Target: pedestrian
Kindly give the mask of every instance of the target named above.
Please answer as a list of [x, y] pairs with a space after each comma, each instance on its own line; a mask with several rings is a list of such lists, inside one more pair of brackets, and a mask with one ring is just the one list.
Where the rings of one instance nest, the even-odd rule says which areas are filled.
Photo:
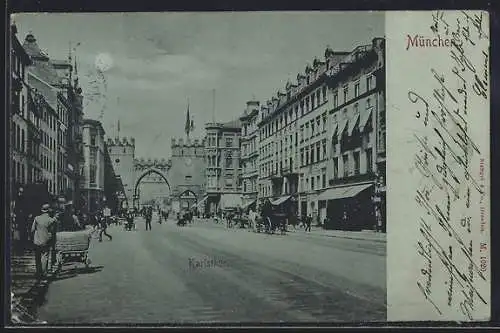
[[251, 209], [250, 208], [249, 215], [249, 221], [251, 229], [255, 232], [256, 230], [255, 220], [256, 220], [255, 212]]
[[30, 239], [30, 234], [29, 230], [30, 226], [28, 222], [29, 219], [28, 214], [28, 210], [27, 201], [24, 194], [24, 187], [19, 187], [17, 195], [14, 200], [13, 207], [13, 211], [18, 234], [19, 241], [18, 245], [20, 250], [23, 251], [27, 249]]
[[102, 236], [103, 234], [108, 237], [109, 240], [112, 241], [112, 236], [107, 233], [107, 226], [108, 220], [103, 216], [99, 216], [98, 219], [99, 225], [100, 223], [99, 241], [100, 242], [102, 242]]
[[375, 211], [376, 225], [376, 230], [377, 232], [381, 232], [383, 231], [382, 224], [382, 219], [381, 212], [379, 207], [376, 207]]
[[74, 229], [79, 230], [83, 229], [82, 223], [80, 223], [78, 216], [79, 215], [75, 208], [72, 208], [72, 216], [71, 216], [73, 221]]
[[51, 267], [55, 267], [57, 261], [56, 244], [56, 235], [59, 230], [60, 232], [60, 226], [62, 225], [62, 221], [64, 217], [61, 211], [49, 206], [49, 216], [55, 219], [55, 223], [51, 229], [50, 246], [50, 256], [51, 260], [50, 261]]
[[311, 232], [312, 216], [309, 214], [306, 218], [306, 225], [305, 232], [309, 231], [310, 232]]
[[348, 222], [348, 217], [347, 212], [348, 211], [344, 210], [342, 218], [342, 225], [341, 229], [343, 230], [347, 230]]
[[150, 209], [147, 209], [145, 213], [146, 217], [145, 215], [146, 225], [146, 230], [151, 230], [151, 223], [152, 217], [152, 213]]
[[35, 248], [36, 276], [37, 280], [45, 280], [47, 271], [48, 269], [49, 253], [52, 241], [53, 234], [53, 230], [56, 226], [56, 219], [48, 214], [50, 206], [47, 203], [42, 205], [41, 211], [40, 215], [36, 216], [32, 225], [31, 230], [33, 237], [33, 241]]

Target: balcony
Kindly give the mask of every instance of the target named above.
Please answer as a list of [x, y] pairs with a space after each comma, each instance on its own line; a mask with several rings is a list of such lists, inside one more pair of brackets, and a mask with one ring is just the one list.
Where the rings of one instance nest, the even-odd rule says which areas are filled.
[[283, 176], [298, 176], [299, 173], [291, 167], [290, 166], [286, 166], [282, 168], [281, 172]]
[[329, 185], [332, 186], [343, 184], [359, 182], [372, 180], [376, 179], [376, 174], [372, 171], [371, 171], [364, 174], [355, 174], [340, 178], [333, 178], [329, 179]]
[[281, 171], [273, 171], [270, 175], [270, 179], [273, 181], [283, 181], [283, 177]]

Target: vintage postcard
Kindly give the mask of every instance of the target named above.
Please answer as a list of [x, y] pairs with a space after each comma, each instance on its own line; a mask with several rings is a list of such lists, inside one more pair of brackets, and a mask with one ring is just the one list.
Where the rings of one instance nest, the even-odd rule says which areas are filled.
[[168, 325], [343, 324], [430, 320], [477, 321], [490, 319], [489, 176], [489, 15], [482, 11], [342, 12], [307, 12], [19, 13], [11, 16], [9, 62], [11, 100], [9, 114], [9, 252], [12, 325]]

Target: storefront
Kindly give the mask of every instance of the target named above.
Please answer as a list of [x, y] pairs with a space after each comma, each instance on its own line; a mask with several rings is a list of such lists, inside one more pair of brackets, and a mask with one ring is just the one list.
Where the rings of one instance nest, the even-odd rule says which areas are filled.
[[321, 193], [318, 198], [319, 202], [323, 201], [326, 202], [326, 220], [325, 229], [350, 230], [356, 230], [373, 229], [375, 224], [374, 205], [372, 201], [374, 187], [372, 182], [369, 183], [353, 184], [339, 186], [328, 189]]

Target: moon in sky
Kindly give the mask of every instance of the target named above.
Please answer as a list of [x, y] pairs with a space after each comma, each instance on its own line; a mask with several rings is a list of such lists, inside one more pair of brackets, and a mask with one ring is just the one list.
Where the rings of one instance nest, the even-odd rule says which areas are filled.
[[95, 60], [95, 64], [96, 68], [102, 72], [104, 72], [112, 68], [114, 63], [113, 60], [112, 56], [108, 53], [100, 53], [96, 56]]

